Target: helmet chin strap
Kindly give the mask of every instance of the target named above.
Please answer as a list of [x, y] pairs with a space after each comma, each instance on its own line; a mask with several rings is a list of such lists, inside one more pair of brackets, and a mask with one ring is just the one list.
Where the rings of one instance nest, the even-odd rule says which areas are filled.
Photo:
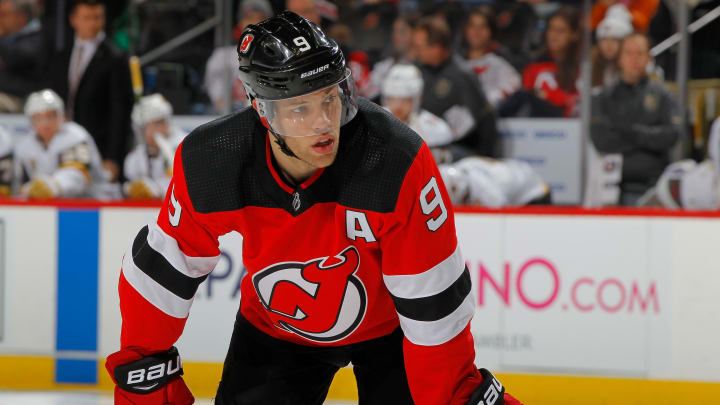
[[294, 158], [301, 160], [289, 147], [286, 142], [281, 136], [271, 129], [269, 129], [269, 132], [273, 135], [275, 139], [275, 143], [279, 146], [281, 151], [288, 156]]

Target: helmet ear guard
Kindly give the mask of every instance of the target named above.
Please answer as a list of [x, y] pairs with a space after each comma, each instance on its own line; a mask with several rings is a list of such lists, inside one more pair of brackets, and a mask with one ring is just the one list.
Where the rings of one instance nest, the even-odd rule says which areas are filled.
[[268, 122], [266, 117], [264, 116], [265, 112], [262, 107], [264, 103], [260, 103], [260, 107], [258, 107], [257, 99], [250, 95], [252, 108], [258, 113], [261, 122], [264, 127], [273, 135], [275, 139], [275, 143], [279, 146], [281, 151], [290, 157], [297, 157], [288, 146], [284, 139], [278, 134], [274, 131]]
[[263, 126], [269, 130], [271, 130], [271, 128], [265, 116], [264, 115], [264, 111], [259, 109], [256, 98], [250, 96], [251, 98], [251, 104], [253, 108], [258, 114], [263, 125]]

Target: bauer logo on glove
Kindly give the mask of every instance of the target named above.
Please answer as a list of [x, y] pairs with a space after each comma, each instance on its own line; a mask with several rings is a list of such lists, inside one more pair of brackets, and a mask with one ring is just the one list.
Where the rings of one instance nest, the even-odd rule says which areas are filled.
[[127, 391], [140, 394], [153, 392], [164, 386], [171, 380], [183, 374], [181, 359], [176, 348], [172, 347], [169, 351], [155, 354], [127, 364], [115, 367], [114, 375], [119, 387]]

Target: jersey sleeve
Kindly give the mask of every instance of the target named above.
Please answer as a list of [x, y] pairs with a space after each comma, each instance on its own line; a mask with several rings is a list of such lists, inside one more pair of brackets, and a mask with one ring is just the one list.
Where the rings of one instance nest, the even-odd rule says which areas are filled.
[[436, 165], [427, 146], [423, 144], [403, 183], [393, 215], [391, 230], [381, 237], [383, 280], [393, 300], [404, 335], [404, 358], [410, 389], [416, 405], [435, 405], [440, 404], [465, 405], [472, 392], [481, 382], [482, 378], [473, 363], [475, 354], [469, 324], [474, 312], [470, 274], [458, 245], [455, 230], [453, 209]]
[[121, 348], [139, 347], [149, 352], [167, 350], [181, 335], [198, 286], [214, 268], [220, 257], [218, 234], [209, 220], [194, 210], [187, 191], [181, 156], [182, 146], [177, 151], [173, 176], [156, 223], [149, 224], [141, 229], [124, 255], [119, 283], [120, 306], [122, 318]]

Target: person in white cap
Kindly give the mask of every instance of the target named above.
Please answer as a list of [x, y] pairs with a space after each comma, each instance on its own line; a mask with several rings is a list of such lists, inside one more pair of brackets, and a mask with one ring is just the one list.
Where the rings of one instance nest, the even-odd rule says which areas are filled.
[[447, 152], [446, 147], [457, 139], [448, 124], [441, 118], [420, 107], [424, 83], [420, 70], [412, 64], [397, 64], [390, 68], [381, 87], [382, 105], [401, 121], [407, 125], [422, 137], [431, 149], [437, 163], [453, 161], [451, 154]]
[[171, 124], [172, 106], [161, 94], [153, 94], [141, 98], [133, 109], [132, 116], [133, 129], [138, 139], [138, 144], [126, 157], [124, 165], [124, 173], [127, 180], [124, 187], [125, 195], [131, 199], [157, 199], [163, 197], [172, 177], [173, 160], [176, 149], [187, 134]]
[[25, 105], [25, 115], [29, 118], [33, 131], [18, 142], [15, 152], [16, 169], [22, 184], [19, 195], [32, 199], [45, 199], [63, 197], [93, 197], [93, 186], [103, 183], [106, 177], [102, 167], [102, 160], [93, 139], [87, 131], [78, 124], [64, 121], [64, 102], [54, 91], [47, 89], [30, 94]]
[[592, 84], [593, 88], [600, 88], [612, 84], [619, 76], [619, 71], [617, 63], [621, 41], [627, 36], [633, 32], [631, 17], [623, 5], [615, 5], [609, 9], [605, 17], [598, 26], [596, 31], [597, 45], [593, 50], [591, 55], [592, 63]]

